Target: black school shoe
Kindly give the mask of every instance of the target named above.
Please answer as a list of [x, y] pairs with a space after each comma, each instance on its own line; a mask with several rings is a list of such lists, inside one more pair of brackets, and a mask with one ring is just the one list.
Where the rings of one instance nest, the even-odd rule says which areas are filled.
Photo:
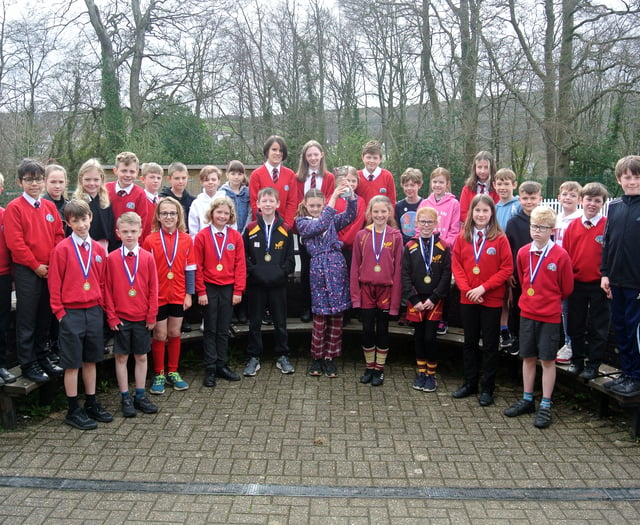
[[64, 374], [64, 369], [56, 365], [50, 361], [48, 357], [39, 361], [40, 366], [45, 373], [51, 378], [61, 378]]
[[98, 401], [93, 405], [89, 406], [85, 405], [85, 411], [88, 417], [94, 420], [99, 422], [108, 423], [113, 421], [113, 416], [107, 411], [102, 406]]
[[580, 373], [579, 377], [586, 381], [588, 381], [594, 379], [599, 376], [599, 371], [598, 367], [588, 366]]
[[241, 379], [240, 375], [231, 370], [226, 364], [225, 366], [218, 368], [216, 374], [219, 377], [228, 381], [240, 381]]
[[126, 396], [128, 397], [123, 398], [121, 402], [122, 410], [123, 417], [127, 418], [136, 417], [137, 413], [135, 407], [134, 409], [134, 404], [133, 400], [131, 396]]
[[43, 370], [39, 363], [35, 362], [26, 368], [22, 369], [22, 376], [34, 382], [39, 383], [43, 383], [49, 381], [50, 377]]
[[83, 408], [79, 407], [69, 413], [68, 413], [64, 421], [67, 424], [71, 426], [80, 430], [91, 430], [97, 428], [97, 422], [89, 417]]
[[371, 380], [371, 385], [374, 386], [380, 386], [383, 384], [384, 380], [384, 372], [381, 370], [374, 370], [373, 372], [373, 376]]
[[519, 416], [523, 414], [532, 413], [535, 411], [535, 400], [528, 401], [522, 398], [503, 411], [504, 415], [508, 417], [515, 417]]
[[494, 402], [494, 398], [492, 393], [487, 391], [485, 391], [480, 394], [479, 399], [479, 405], [485, 407], [492, 405]]
[[215, 369], [207, 369], [205, 373], [205, 377], [203, 383], [204, 387], [212, 388], [216, 386], [216, 373]]
[[452, 393], [452, 397], [458, 399], [465, 398], [477, 393], [477, 386], [465, 382], [462, 386]]
[[158, 407], [154, 403], [153, 404], [145, 394], [140, 397], [134, 397], [133, 405], [137, 409], [141, 411], [146, 414], [154, 414], [158, 412]]

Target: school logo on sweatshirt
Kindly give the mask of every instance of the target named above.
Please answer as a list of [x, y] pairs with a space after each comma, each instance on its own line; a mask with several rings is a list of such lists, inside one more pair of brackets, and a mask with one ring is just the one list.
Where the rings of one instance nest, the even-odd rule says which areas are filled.
[[103, 259], [100, 255], [96, 255], [95, 258], [95, 262], [98, 263], [102, 263]]
[[235, 245], [232, 243], [228, 243], [227, 245], [227, 249], [231, 251], [235, 250]]
[[49, 222], [53, 222], [54, 220], [54, 219], [53, 215], [49, 214], [46, 215], [46, 220]]
[[496, 249], [493, 247], [489, 247], [487, 250], [487, 255], [495, 255], [496, 253]]
[[603, 243], [603, 235], [599, 235], [597, 236], [596, 236], [595, 240], [597, 243], [602, 245]]
[[547, 266], [547, 270], [555, 272], [557, 269], [557, 267], [555, 263], [549, 263]]
[[128, 202], [126, 205], [127, 208], [132, 210], [135, 209], [135, 203], [133, 202]]

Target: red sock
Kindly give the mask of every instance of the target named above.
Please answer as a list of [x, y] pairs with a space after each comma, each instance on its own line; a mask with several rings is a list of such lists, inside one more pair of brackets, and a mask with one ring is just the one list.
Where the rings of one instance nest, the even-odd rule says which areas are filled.
[[163, 374], [164, 370], [165, 346], [165, 341], [159, 341], [155, 339], [152, 339], [152, 347], [153, 369], [155, 375]]
[[181, 348], [181, 337], [168, 337], [168, 372], [177, 372], [178, 370], [179, 361]]

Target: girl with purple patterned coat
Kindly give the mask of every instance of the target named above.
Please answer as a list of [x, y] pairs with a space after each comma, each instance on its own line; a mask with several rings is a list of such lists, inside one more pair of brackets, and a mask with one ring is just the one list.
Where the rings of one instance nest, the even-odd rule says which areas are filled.
[[[338, 184], [326, 205], [323, 193], [317, 189], [309, 189], [298, 208], [295, 221], [296, 227], [311, 258], [310, 268], [311, 308], [313, 316], [311, 351], [312, 360], [308, 375], [317, 376], [324, 374], [329, 378], [337, 377], [337, 370], [333, 358], [341, 356], [341, 348], [343, 313], [350, 307], [349, 276], [345, 260], [342, 254], [342, 242], [338, 240], [337, 232], [352, 222], [356, 216], [357, 198], [344, 178]], [[349, 194], [347, 208], [343, 213], [338, 214], [335, 207], [338, 196]]]

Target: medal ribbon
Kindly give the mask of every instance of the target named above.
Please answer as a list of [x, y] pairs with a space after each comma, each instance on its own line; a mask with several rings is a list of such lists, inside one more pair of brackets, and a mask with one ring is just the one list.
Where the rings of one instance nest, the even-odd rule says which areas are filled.
[[164, 232], [161, 228], [160, 233], [161, 242], [164, 255], [169, 271], [172, 271], [172, 266], [175, 260], [177, 254], [178, 242], [178, 231], [176, 230], [173, 235], [174, 237], [174, 244], [171, 259], [169, 259], [164, 234]]
[[[475, 262], [477, 266], [487, 239], [486, 235], [482, 235], [482, 241], [479, 245], [475, 242], [472, 242]], [[480, 233], [482, 232], [477, 232]]]
[[73, 239], [72, 241], [77, 257], [80, 264], [85, 281], [88, 281], [88, 277], [90, 270], [92, 258], [92, 243], [89, 242], [88, 259], [86, 266], [85, 265], [78, 245]]
[[422, 256], [425, 266], [427, 275], [430, 275], [431, 271], [431, 264], [433, 256], [434, 246], [433, 237], [429, 237], [429, 246], [430, 244], [428, 260], [427, 259], [423, 242], [423, 238], [420, 238], [420, 245]]
[[268, 254], [270, 251], [270, 247], [272, 234], [275, 221], [270, 224], [272, 225], [266, 225], [265, 223], [265, 240], [266, 244], [265, 251]]
[[533, 285], [538, 273], [541, 266], [543, 260], [546, 256], [549, 250], [549, 246], [547, 245], [542, 253], [539, 257], [539, 259], [534, 269], [532, 270], [533, 267], [532, 262], [532, 251], [529, 252], [529, 260], [530, 264], [529, 266], [530, 280], [530, 284]]
[[134, 264], [133, 275], [129, 270], [129, 268], [126, 262], [126, 257], [129, 257], [125, 253], [125, 247], [123, 246], [121, 250], [121, 255], [124, 268], [131, 287], [133, 288], [134, 283], [135, 279], [138, 269], [138, 265], [139, 259], [134, 255], [135, 262]]
[[372, 227], [372, 243], [373, 251], [376, 261], [376, 263], [379, 263], [380, 256], [381, 256], [384, 244], [384, 242], [386, 234], [386, 226], [382, 233], [381, 237], [381, 241], [379, 247], [379, 251], [376, 250], [375, 236], [376, 234], [375, 227], [376, 226]]
[[228, 230], [226, 225], [224, 228], [224, 235], [221, 247], [217, 243], [214, 232], [214, 227], [210, 225], [210, 233], [214, 247], [217, 253], [218, 257], [218, 263], [220, 263], [223, 255], [225, 245], [226, 245], [227, 234]]

